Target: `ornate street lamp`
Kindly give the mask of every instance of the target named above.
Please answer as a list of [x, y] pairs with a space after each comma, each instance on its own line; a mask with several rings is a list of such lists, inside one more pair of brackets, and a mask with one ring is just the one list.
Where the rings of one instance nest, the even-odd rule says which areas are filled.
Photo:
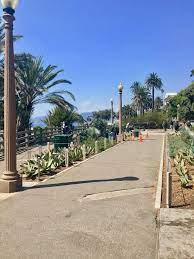
[[118, 87], [119, 95], [119, 140], [121, 143], [122, 139], [122, 98], [123, 86], [121, 82]]
[[2, 5], [3, 9], [3, 10], [5, 13], [9, 13], [10, 14], [11, 12], [12, 16], [15, 12], [15, 10], [18, 4], [19, 0], [1, 0]]
[[113, 104], [113, 100], [112, 97], [110, 101], [111, 103], [111, 123], [113, 126], [114, 122], [114, 111]]
[[5, 165], [5, 171], [0, 181], [0, 192], [7, 193], [11, 193], [20, 190], [22, 186], [22, 182], [21, 178], [17, 172], [16, 161], [16, 100], [15, 83], [14, 60], [13, 35], [13, 26], [15, 9], [18, 3], [18, 0], [1, 0], [2, 5], [3, 9], [3, 17], [5, 24], [5, 50], [4, 73], [4, 143]]

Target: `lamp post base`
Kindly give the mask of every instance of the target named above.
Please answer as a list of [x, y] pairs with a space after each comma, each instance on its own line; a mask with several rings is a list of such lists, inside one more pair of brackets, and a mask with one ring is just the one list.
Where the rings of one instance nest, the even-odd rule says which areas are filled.
[[6, 180], [0, 179], [0, 193], [12, 193], [20, 191], [22, 188], [22, 178], [20, 177], [16, 180]]

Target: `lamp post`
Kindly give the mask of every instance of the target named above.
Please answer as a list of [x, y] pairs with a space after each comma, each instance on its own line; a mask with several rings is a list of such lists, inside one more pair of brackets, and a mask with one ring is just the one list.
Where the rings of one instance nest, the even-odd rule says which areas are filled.
[[177, 121], [179, 121], [179, 113], [180, 105], [178, 103], [177, 108]]
[[111, 103], [111, 123], [113, 126], [114, 122], [114, 113], [113, 104], [113, 100], [112, 97], [110, 101]]
[[4, 143], [5, 165], [5, 171], [0, 181], [0, 192], [7, 193], [11, 193], [20, 190], [22, 186], [22, 182], [21, 178], [17, 172], [16, 161], [16, 101], [15, 84], [14, 61], [13, 34], [13, 26], [15, 9], [18, 3], [18, 0], [1, 0], [2, 5], [3, 9], [3, 17], [5, 25], [5, 43], [4, 80]]
[[118, 87], [119, 95], [119, 140], [121, 143], [122, 139], [122, 98], [123, 86], [121, 82]]

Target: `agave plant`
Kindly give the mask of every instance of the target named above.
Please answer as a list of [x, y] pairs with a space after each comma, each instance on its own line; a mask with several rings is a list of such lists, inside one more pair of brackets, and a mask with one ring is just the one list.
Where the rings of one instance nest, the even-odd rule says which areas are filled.
[[182, 187], [187, 188], [192, 186], [191, 181], [192, 179], [190, 175], [186, 164], [194, 164], [194, 157], [193, 152], [192, 154], [190, 150], [186, 150], [188, 151], [179, 151], [174, 160], [176, 167], [177, 174], [178, 174], [180, 178], [181, 184]]
[[56, 153], [52, 150], [53, 151], [46, 152], [39, 155], [35, 155], [33, 159], [27, 161], [22, 165], [21, 166], [21, 172], [25, 177], [30, 178], [32, 179], [37, 177], [39, 175], [37, 174], [44, 175], [48, 175], [50, 174], [63, 164], [65, 159], [63, 154], [60, 152], [61, 153]]
[[72, 164], [76, 162], [77, 161], [81, 161], [83, 157], [83, 152], [81, 147], [75, 147], [74, 149], [70, 149], [69, 152], [69, 163]]
[[86, 146], [86, 157], [88, 157], [94, 154], [95, 152], [95, 146], [94, 145], [92, 146]]
[[[66, 164], [66, 156], [67, 154], [65, 149], [61, 149], [56, 152], [53, 150], [46, 152], [44, 152], [38, 155], [35, 155], [33, 159], [27, 161], [23, 164], [21, 166], [21, 174], [30, 179], [34, 179], [39, 175], [51, 175], [58, 168]], [[69, 155], [69, 165], [73, 164], [77, 161], [81, 161], [83, 158], [83, 151], [82, 147], [78, 146], [80, 147], [74, 147], [70, 148], [68, 153]], [[95, 145], [94, 141], [86, 145], [86, 157], [88, 157], [94, 154], [95, 152]], [[100, 149], [98, 150], [104, 150], [104, 139], [102, 138], [100, 139], [99, 140], [99, 145]]]

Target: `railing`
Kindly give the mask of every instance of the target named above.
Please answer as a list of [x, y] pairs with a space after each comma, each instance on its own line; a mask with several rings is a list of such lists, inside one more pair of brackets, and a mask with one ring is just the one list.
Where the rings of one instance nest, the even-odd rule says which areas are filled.
[[[51, 142], [51, 144], [53, 140], [53, 136], [57, 135], [62, 133], [62, 128], [60, 127], [54, 127], [54, 128], [36, 129], [28, 130], [17, 132], [16, 147], [17, 145], [17, 153], [21, 153], [29, 149], [39, 145], [44, 145], [48, 142]], [[4, 136], [3, 131], [0, 131], [0, 160], [2, 160], [4, 156]]]
[[[16, 141], [17, 149], [17, 153], [21, 153], [37, 146], [41, 146], [45, 145], [49, 142], [52, 143], [53, 141], [53, 137], [56, 135], [64, 133], [62, 127], [54, 127], [52, 128], [47, 128], [41, 129], [43, 128], [37, 128], [30, 130], [28, 130], [17, 132], [17, 137]], [[0, 159], [1, 161], [4, 157], [4, 135], [3, 131], [0, 131]], [[78, 134], [85, 130], [85, 127], [77, 127], [73, 130], [73, 134]]]

